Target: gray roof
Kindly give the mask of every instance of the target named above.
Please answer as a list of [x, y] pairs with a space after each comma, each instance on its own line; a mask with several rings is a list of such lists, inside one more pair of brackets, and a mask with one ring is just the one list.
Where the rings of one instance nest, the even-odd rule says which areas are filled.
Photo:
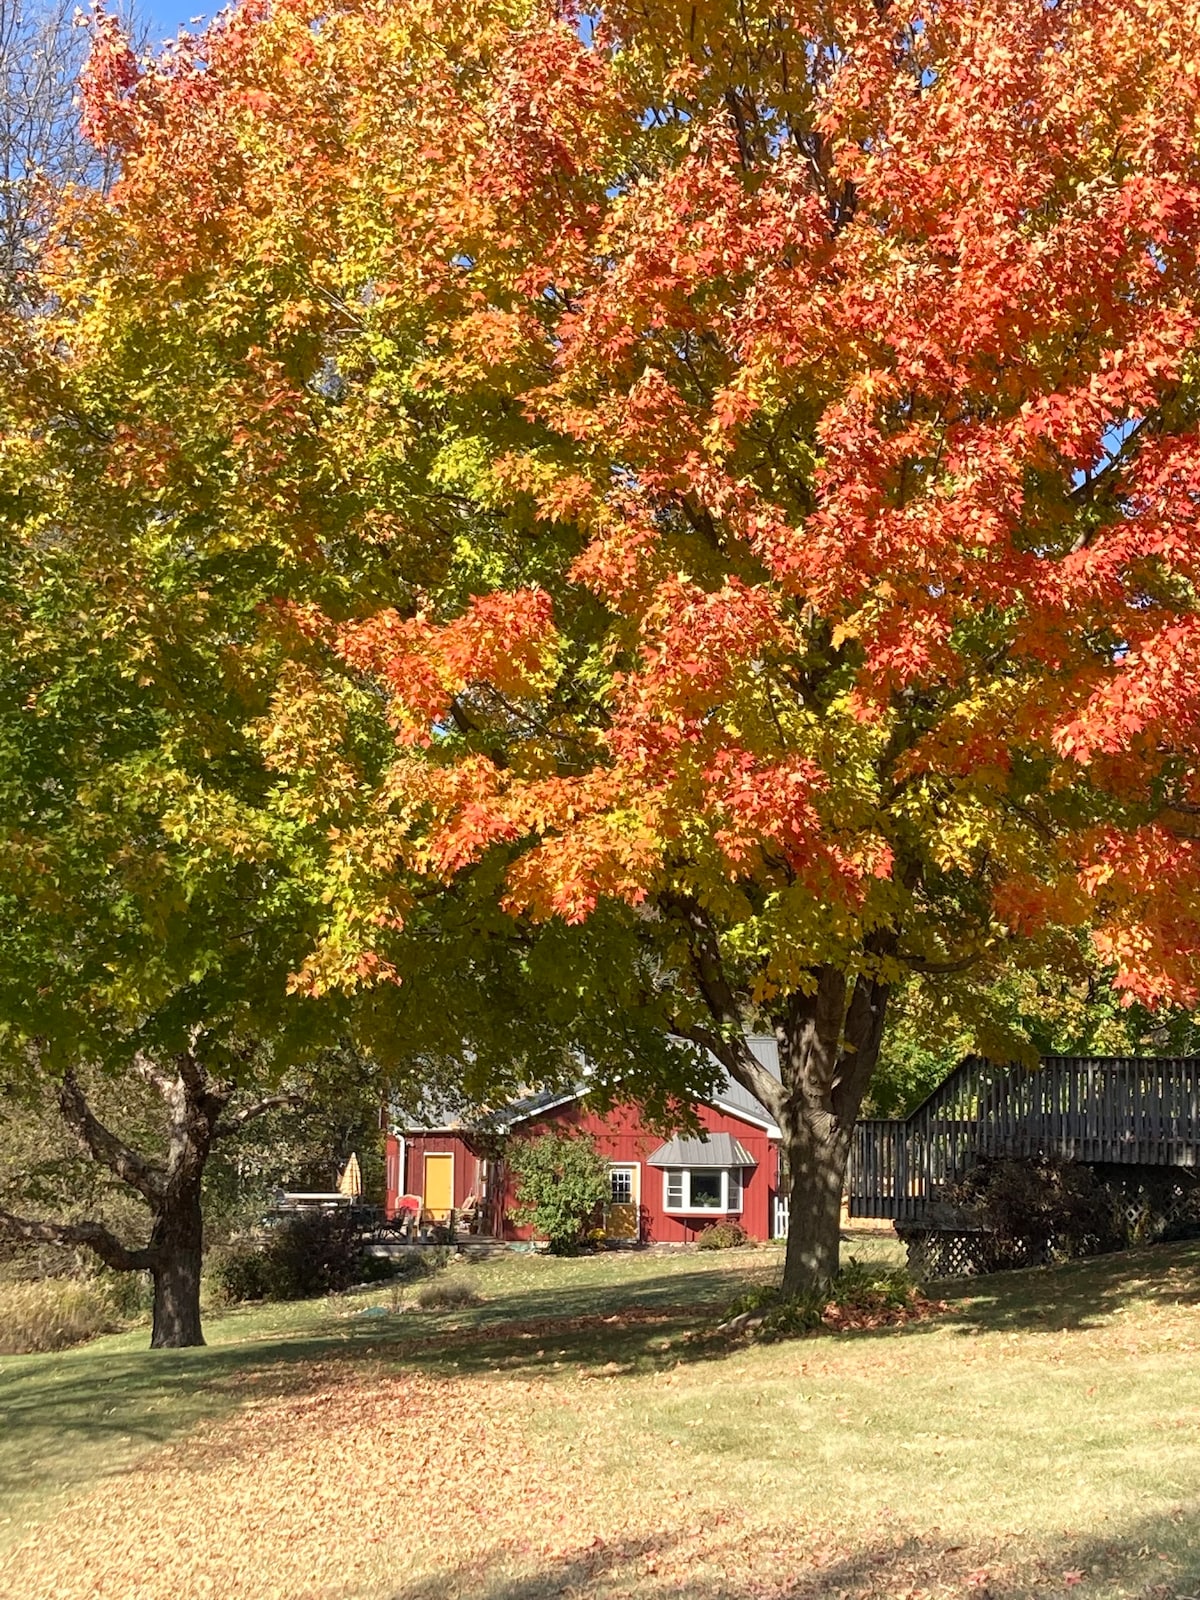
[[[715, 1101], [724, 1107], [736, 1112], [740, 1111], [759, 1122], [765, 1122], [774, 1127], [774, 1118], [748, 1090], [726, 1074], [725, 1082], [714, 1097]], [[755, 1058], [776, 1080], [780, 1080], [780, 1073], [777, 1040], [769, 1035], [747, 1035], [746, 1042]]]
[[[581, 1079], [574, 1085], [534, 1092], [506, 1106], [486, 1109], [461, 1101], [427, 1099], [417, 1106], [394, 1103], [390, 1109], [395, 1130], [410, 1133], [454, 1131], [487, 1128], [500, 1132], [564, 1102], [587, 1094], [587, 1079]], [[735, 1113], [739, 1112], [774, 1131], [774, 1118], [753, 1095], [726, 1073], [713, 1098], [713, 1103]], [[747, 1035], [746, 1042], [755, 1058], [777, 1081], [780, 1077], [777, 1041], [771, 1035]]]
[[663, 1168], [724, 1168], [757, 1166], [756, 1161], [730, 1133], [719, 1132], [702, 1138], [676, 1137], [661, 1146], [647, 1158], [648, 1165]]

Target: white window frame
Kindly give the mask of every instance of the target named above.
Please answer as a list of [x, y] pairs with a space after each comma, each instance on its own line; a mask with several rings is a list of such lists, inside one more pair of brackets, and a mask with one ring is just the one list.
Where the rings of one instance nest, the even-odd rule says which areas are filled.
[[[663, 1208], [665, 1213], [673, 1215], [723, 1215], [740, 1214], [743, 1208], [744, 1181], [741, 1167], [728, 1168], [671, 1168], [663, 1170]], [[718, 1174], [721, 1181], [721, 1202], [719, 1206], [694, 1206], [691, 1201], [691, 1181], [694, 1172], [706, 1175]], [[681, 1190], [682, 1204], [672, 1205], [670, 1195], [672, 1178], [682, 1179]]]
[[[638, 1205], [638, 1191], [639, 1186], [637, 1164], [628, 1162], [609, 1162], [610, 1193], [605, 1205]], [[618, 1172], [629, 1173], [630, 1195], [628, 1200], [620, 1201], [615, 1199], [612, 1194], [612, 1181], [613, 1175]]]

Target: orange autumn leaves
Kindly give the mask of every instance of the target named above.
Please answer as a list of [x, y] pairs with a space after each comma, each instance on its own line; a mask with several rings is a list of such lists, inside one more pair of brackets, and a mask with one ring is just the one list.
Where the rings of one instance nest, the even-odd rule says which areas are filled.
[[550, 597], [542, 590], [527, 590], [473, 597], [462, 615], [441, 627], [419, 616], [405, 619], [392, 610], [340, 630], [336, 648], [348, 665], [376, 676], [387, 686], [392, 717], [402, 743], [432, 744], [439, 724], [449, 721], [456, 697], [472, 683], [485, 684], [500, 700], [526, 698], [535, 695], [554, 646]]
[[241, 419], [224, 451], [265, 532], [337, 565], [337, 540], [365, 534], [394, 551], [388, 596], [341, 576], [312, 645], [382, 697], [400, 751], [383, 778], [364, 786], [358, 838], [379, 840], [379, 870], [450, 878], [502, 851], [504, 904], [515, 912], [582, 920], [606, 897], [637, 905], [682, 892], [712, 905], [769, 976], [827, 958], [851, 962], [870, 930], [891, 925], [918, 956], [954, 960], [1062, 920], [1089, 920], [1127, 990], [1151, 1001], [1196, 998], [1186, 898], [1200, 888], [1193, 836], [1200, 740], [1195, 352], [1200, 330], [1200, 11], [1177, 0], [919, 5], [609, 7], [596, 18], [530, 3], [354, 4], [319, 20], [291, 0], [269, 10], [248, 7], [139, 74], [104, 23], [86, 90], [89, 118], [124, 160], [112, 200], [131, 260], [187, 303], [220, 307], [213, 348], [239, 348], [227, 398]]

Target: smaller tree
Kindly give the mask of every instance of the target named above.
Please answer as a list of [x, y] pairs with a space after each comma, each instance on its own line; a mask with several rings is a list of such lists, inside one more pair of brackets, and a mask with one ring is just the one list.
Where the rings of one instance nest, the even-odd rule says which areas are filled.
[[609, 1195], [609, 1167], [589, 1136], [545, 1134], [511, 1144], [508, 1153], [508, 1163], [518, 1182], [518, 1204], [513, 1214], [517, 1223], [531, 1225], [536, 1235], [547, 1237], [553, 1254], [566, 1255], [578, 1252], [586, 1234]]

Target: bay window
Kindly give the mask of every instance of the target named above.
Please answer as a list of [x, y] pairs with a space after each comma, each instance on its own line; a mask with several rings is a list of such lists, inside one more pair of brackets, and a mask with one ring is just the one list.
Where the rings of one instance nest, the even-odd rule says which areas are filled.
[[668, 1212], [740, 1212], [742, 1207], [742, 1171], [736, 1168], [690, 1168], [668, 1169], [664, 1171], [664, 1209]]

